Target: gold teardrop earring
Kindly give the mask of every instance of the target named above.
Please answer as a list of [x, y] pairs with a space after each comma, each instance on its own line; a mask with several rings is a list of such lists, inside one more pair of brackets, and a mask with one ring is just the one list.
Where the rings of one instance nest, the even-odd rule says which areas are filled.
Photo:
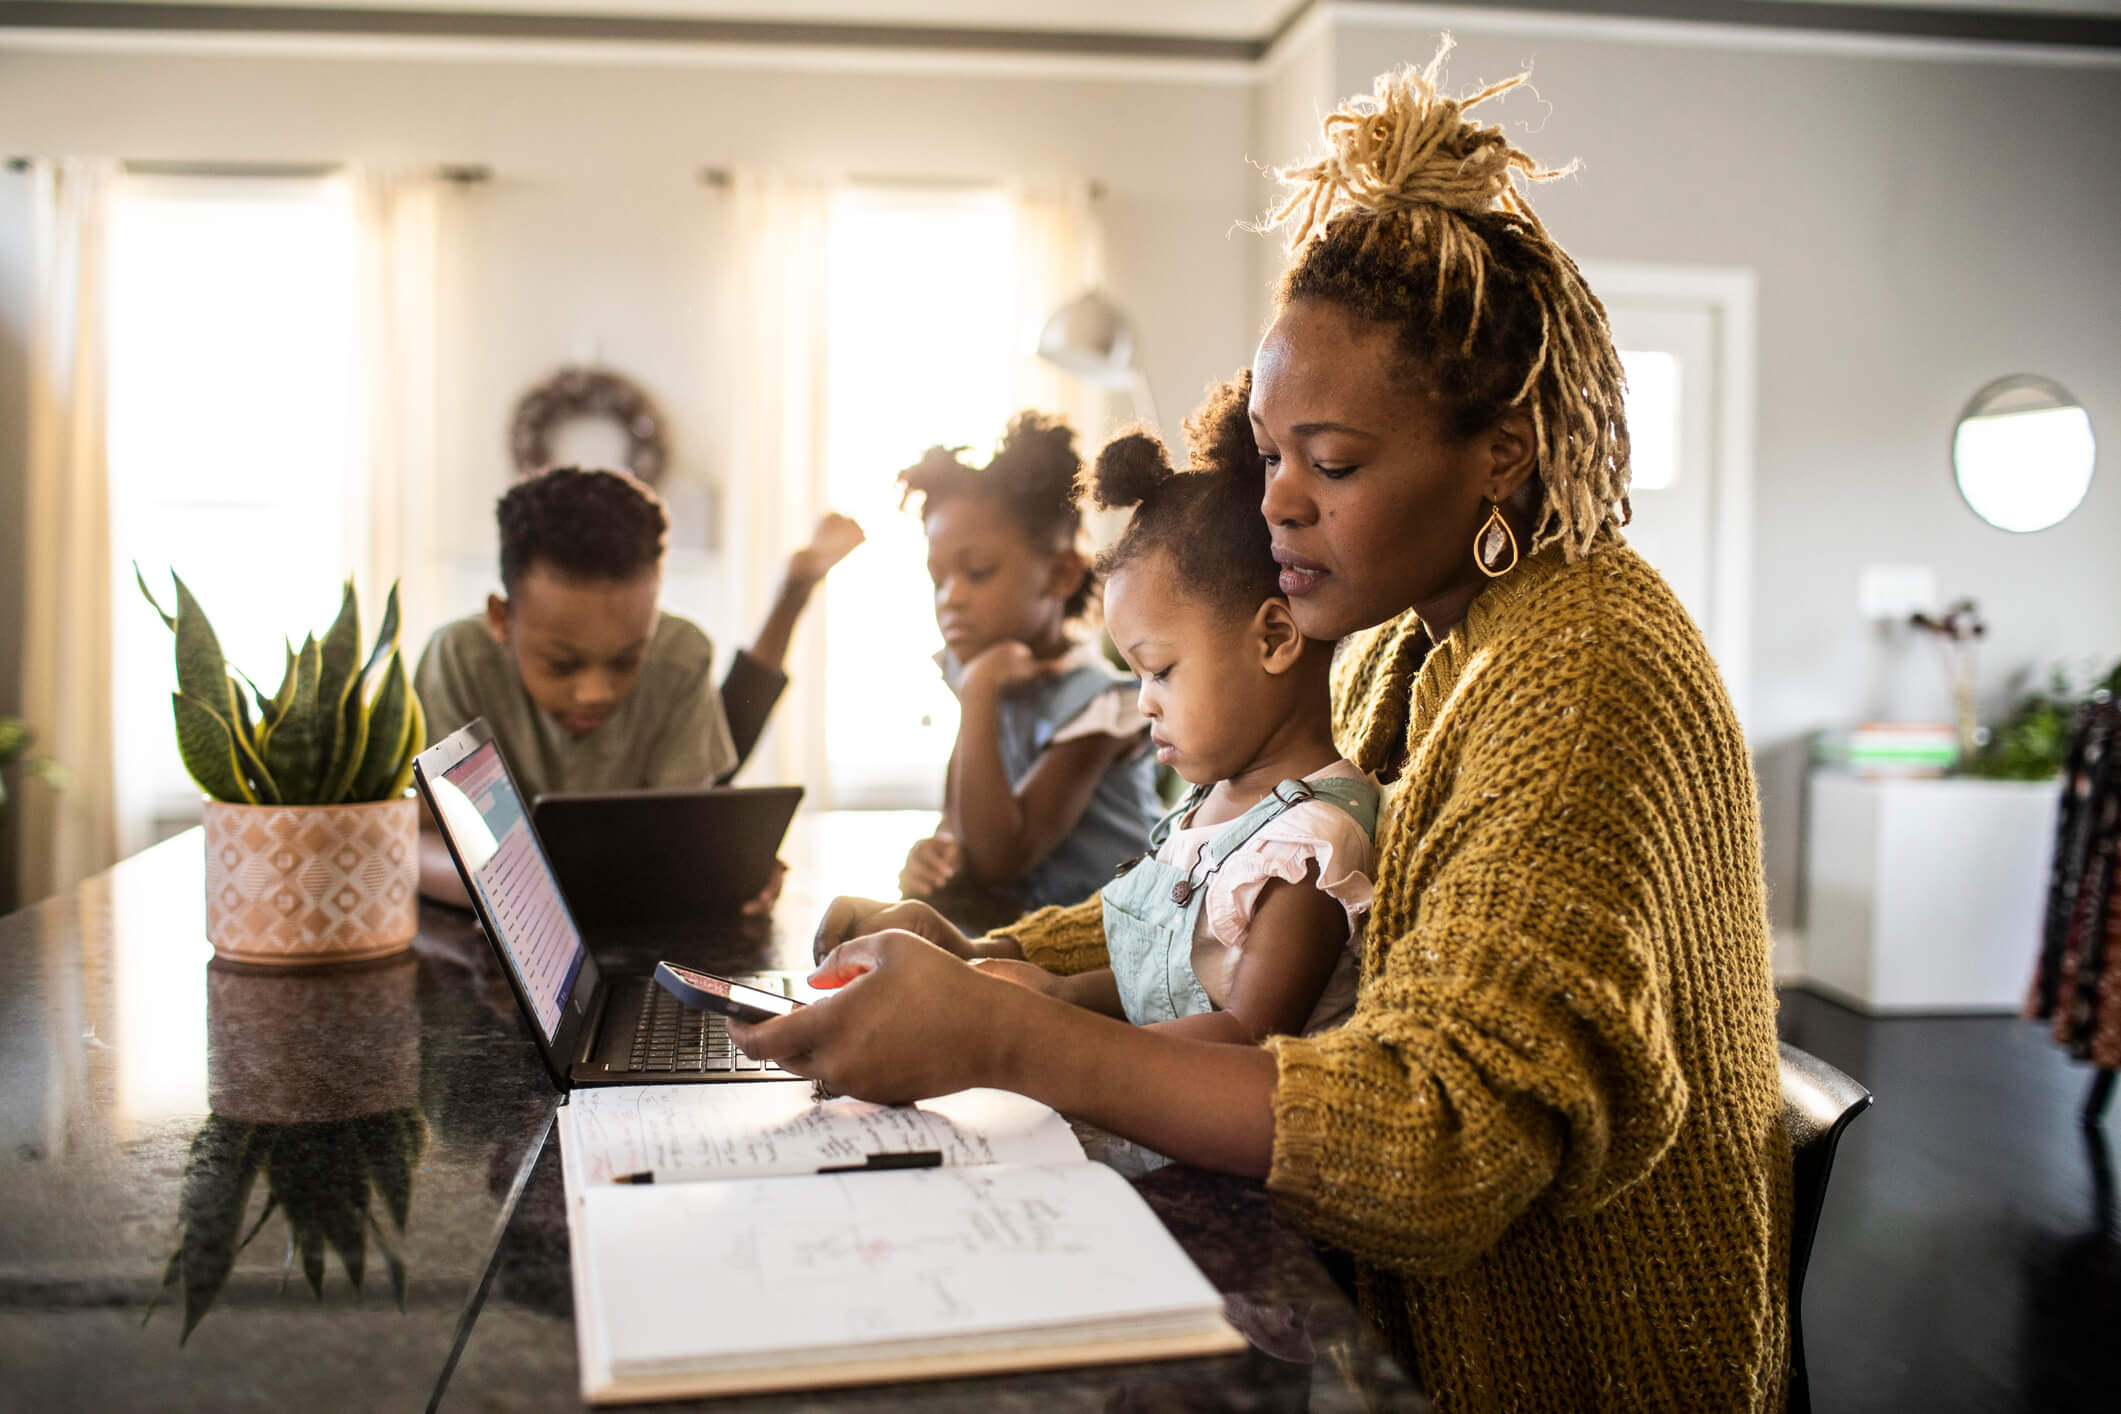
[[[1519, 563], [1520, 553], [1514, 530], [1500, 512], [1499, 502], [1490, 502], [1490, 513], [1476, 533], [1474, 544], [1477, 565], [1488, 578], [1498, 578], [1510, 572]], [[1508, 554], [1507, 562], [1498, 566], [1497, 562], [1506, 546]]]

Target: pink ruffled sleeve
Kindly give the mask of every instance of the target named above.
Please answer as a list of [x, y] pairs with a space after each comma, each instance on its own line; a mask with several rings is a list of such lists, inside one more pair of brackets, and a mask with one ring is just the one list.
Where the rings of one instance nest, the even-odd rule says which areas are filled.
[[1241, 947], [1266, 884], [1274, 880], [1302, 883], [1312, 862], [1318, 865], [1319, 888], [1347, 909], [1352, 943], [1372, 902], [1372, 840], [1344, 810], [1321, 800], [1295, 806], [1263, 827], [1246, 846], [1224, 863], [1209, 893], [1204, 912], [1213, 938], [1227, 947]]

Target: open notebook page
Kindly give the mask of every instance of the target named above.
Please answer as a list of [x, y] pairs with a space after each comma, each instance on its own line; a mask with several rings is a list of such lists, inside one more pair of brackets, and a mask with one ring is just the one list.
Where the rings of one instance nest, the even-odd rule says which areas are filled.
[[583, 1196], [585, 1242], [576, 1252], [580, 1318], [594, 1322], [584, 1352], [619, 1378], [760, 1368], [827, 1366], [889, 1355], [918, 1356], [1223, 1330], [1221, 1298], [1124, 1178], [1102, 1165], [1078, 1162], [1057, 1165], [976, 1167], [807, 1177], [772, 1181], [597, 1188]]
[[848, 1099], [814, 1102], [808, 1085], [793, 1082], [686, 1086], [677, 1085], [576, 1089], [562, 1112], [562, 1144], [569, 1169], [586, 1185], [610, 1184], [619, 1175], [653, 1172], [659, 1180], [814, 1174], [819, 1168], [863, 1163], [871, 1154], [937, 1150], [949, 1166], [1080, 1161], [1084, 1154], [1064, 1120], [1044, 1104], [1005, 1091], [974, 1089], [921, 1102], [918, 1106], [888, 1107]]

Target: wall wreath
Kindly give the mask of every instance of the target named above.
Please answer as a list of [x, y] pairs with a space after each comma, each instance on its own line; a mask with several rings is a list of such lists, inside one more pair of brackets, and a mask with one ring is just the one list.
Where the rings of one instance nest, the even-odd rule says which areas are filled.
[[669, 459], [663, 416], [643, 390], [626, 377], [606, 369], [572, 366], [563, 368], [527, 391], [516, 404], [510, 429], [510, 448], [518, 478], [533, 476], [550, 465], [550, 444], [555, 430], [566, 421], [584, 416], [614, 423], [626, 438], [625, 468], [639, 479], [652, 485], [660, 480]]

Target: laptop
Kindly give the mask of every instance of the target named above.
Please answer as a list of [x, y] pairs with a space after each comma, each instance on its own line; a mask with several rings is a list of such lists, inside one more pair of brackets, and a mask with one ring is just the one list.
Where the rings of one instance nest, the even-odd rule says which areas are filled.
[[770, 884], [779, 847], [804, 793], [800, 785], [546, 794], [533, 802], [533, 824], [578, 923], [593, 936], [609, 929], [733, 918]]
[[[740, 1055], [731, 1043], [720, 1016], [683, 1005], [645, 976], [605, 976], [589, 952], [510, 773], [484, 719], [478, 719], [417, 756], [414, 780], [434, 818], [554, 1081], [563, 1089], [608, 1085], [780, 1081], [798, 1078], [778, 1067]], [[787, 995], [784, 979], [765, 973], [740, 980]]]

